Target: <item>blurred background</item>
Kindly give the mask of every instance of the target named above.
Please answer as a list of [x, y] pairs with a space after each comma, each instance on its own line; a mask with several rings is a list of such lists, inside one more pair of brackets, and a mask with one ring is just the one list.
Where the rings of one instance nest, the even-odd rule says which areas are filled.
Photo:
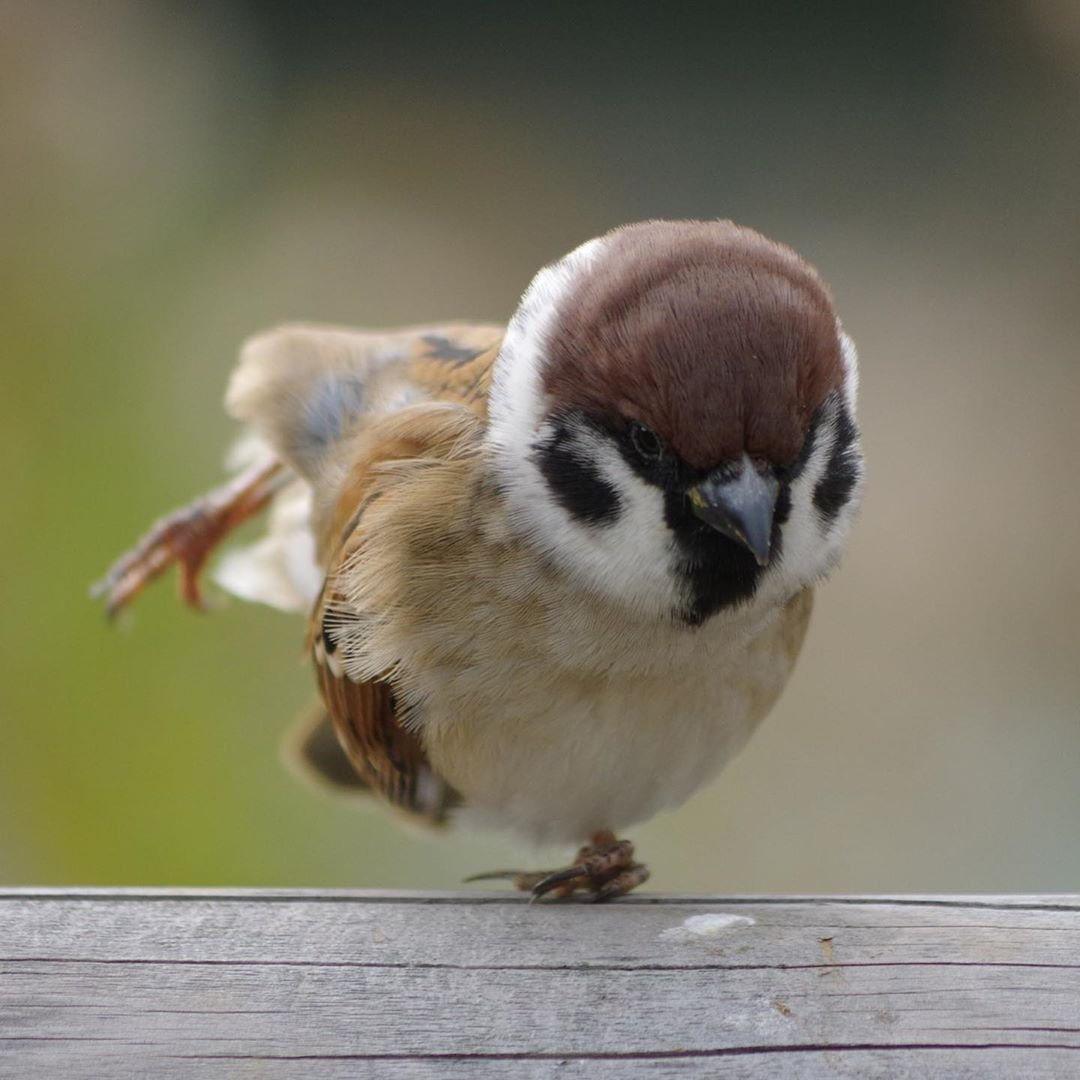
[[7, 883], [454, 887], [465, 874], [538, 857], [491, 836], [414, 837], [378, 811], [358, 812], [306, 789], [280, 767], [279, 738], [313, 695], [299, 620], [234, 602], [208, 617], [178, 607], [171, 581], [144, 596], [131, 626], [110, 629], [86, 588], [157, 516], [218, 481], [233, 430], [219, 403], [239, 343], [252, 332], [293, 318], [378, 326], [462, 316], [503, 321], [539, 266], [615, 224], [648, 217], [732, 217], [793, 245], [822, 270], [861, 353], [869, 492], [847, 561], [820, 598], [806, 649], [788, 692], [740, 759], [684, 809], [631, 831], [661, 890], [1039, 892], [1080, 888], [1080, 453], [1080, 5], [1071, 0], [880, 4], [466, 5], [11, 0], [0, 37], [0, 456], [4, 493], [0, 556], [0, 880]]

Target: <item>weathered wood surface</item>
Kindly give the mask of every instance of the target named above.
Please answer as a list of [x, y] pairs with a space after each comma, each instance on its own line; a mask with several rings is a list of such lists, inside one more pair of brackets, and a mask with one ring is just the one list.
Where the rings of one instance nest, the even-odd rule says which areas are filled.
[[[321, 892], [0, 890], [0, 1075], [7, 1077], [314, 1077], [683, 1077], [1080, 1077], [1080, 897], [886, 898], [639, 897], [608, 905], [526, 905], [514, 896]], [[742, 916], [754, 922], [701, 934], [686, 919], [711, 913]]]

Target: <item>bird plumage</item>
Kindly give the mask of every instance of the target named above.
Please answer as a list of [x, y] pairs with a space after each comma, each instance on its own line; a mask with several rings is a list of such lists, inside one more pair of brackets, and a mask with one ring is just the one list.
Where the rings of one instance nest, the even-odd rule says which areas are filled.
[[[308, 644], [321, 694], [341, 747], [364, 783], [396, 807], [432, 823], [454, 814], [542, 841], [570, 841], [634, 823], [682, 802], [730, 760], [771, 707], [790, 675], [806, 631], [814, 586], [839, 558], [858, 502], [863, 470], [854, 417], [856, 357], [817, 274], [790, 250], [727, 222], [632, 225], [589, 243], [538, 273], [507, 328], [462, 323], [377, 333], [305, 326], [284, 327], [249, 341], [228, 389], [227, 408], [254, 433], [248, 456], [283, 469], [269, 536], [224, 561], [220, 579], [235, 593], [311, 613]], [[752, 544], [746, 498], [759, 502]], [[327, 739], [306, 740], [326, 754]]]

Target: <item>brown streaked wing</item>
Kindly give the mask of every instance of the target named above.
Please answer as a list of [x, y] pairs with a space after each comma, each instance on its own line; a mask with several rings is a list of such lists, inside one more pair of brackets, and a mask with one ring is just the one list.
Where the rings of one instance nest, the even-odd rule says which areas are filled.
[[449, 810], [459, 803], [458, 795], [432, 771], [418, 738], [399, 723], [392, 687], [385, 681], [353, 682], [345, 676], [336, 676], [325, 663], [316, 658], [314, 665], [320, 692], [342, 748], [363, 784], [394, 807], [430, 825], [445, 825]]
[[426, 766], [426, 759], [415, 737], [397, 724], [392, 689], [384, 682], [355, 683], [343, 676], [336, 677], [326, 665], [315, 662], [315, 668], [320, 690], [344, 749], [363, 780], [390, 802], [408, 809], [414, 807], [417, 772]]
[[[422, 398], [461, 406], [483, 422], [487, 420], [487, 400], [494, 365], [503, 337], [503, 326], [461, 323], [436, 326], [415, 327], [372, 338], [388, 348], [395, 339], [400, 353], [395, 363], [407, 382], [416, 388]], [[313, 521], [319, 560], [333, 566], [334, 552], [358, 523], [366, 503], [374, 475], [368, 467], [351, 476], [333, 511]], [[407, 459], [424, 455], [423, 437], [418, 442], [407, 428], [382, 441], [367, 466], [377, 466], [379, 461]]]
[[[471, 384], [456, 384], [439, 399], [456, 403], [462, 408], [446, 410], [424, 405], [373, 421], [371, 437], [353, 462], [319, 540], [330, 569], [323, 591], [315, 605], [309, 629], [308, 650], [313, 657], [320, 691], [342, 746], [363, 781], [394, 806], [433, 824], [441, 823], [461, 798], [430, 766], [419, 737], [404, 725], [390, 680], [385, 676], [354, 683], [336, 660], [338, 629], [348, 605], [339, 593], [338, 570], [363, 547], [367, 510], [391, 491], [402, 475], [385, 469], [386, 464], [449, 458], [458, 452], [466, 432], [475, 438], [482, 429], [479, 389], [474, 392], [472, 409], [466, 403], [469, 385], [477, 387], [488, 378], [481, 353], [461, 364], [470, 368]], [[489, 351], [492, 359], [497, 345]]]

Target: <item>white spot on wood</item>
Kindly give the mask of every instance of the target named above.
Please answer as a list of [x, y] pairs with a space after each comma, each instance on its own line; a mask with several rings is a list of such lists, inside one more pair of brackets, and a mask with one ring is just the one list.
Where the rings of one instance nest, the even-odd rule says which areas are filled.
[[660, 939], [678, 942], [689, 942], [717, 937], [730, 930], [754, 925], [756, 920], [747, 916], [716, 913], [689, 916], [681, 925], [663, 930], [660, 935]]

